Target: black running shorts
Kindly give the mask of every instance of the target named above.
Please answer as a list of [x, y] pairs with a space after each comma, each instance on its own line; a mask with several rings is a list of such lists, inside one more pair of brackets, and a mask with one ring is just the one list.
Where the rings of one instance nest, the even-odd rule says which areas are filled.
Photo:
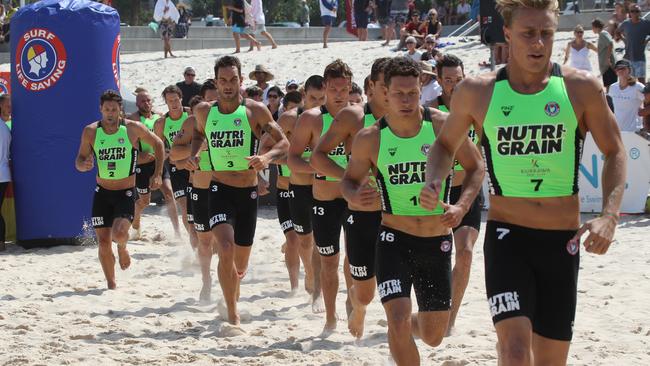
[[451, 303], [451, 259], [452, 239], [451, 235], [432, 237], [418, 237], [381, 225], [379, 231], [376, 250], [376, 278], [379, 297], [383, 304], [395, 298], [410, 298], [411, 286], [414, 288], [418, 306], [420, 312], [429, 311], [446, 311], [450, 309]]
[[108, 190], [103, 188], [98, 185], [95, 189], [92, 210], [92, 224], [94, 228], [111, 228], [115, 218], [124, 218], [132, 222], [134, 217], [135, 205], [137, 198], [137, 192], [135, 187], [129, 189], [119, 190]]
[[563, 341], [571, 341], [576, 308], [580, 242], [571, 240], [577, 231], [573, 230], [545, 230], [528, 228], [494, 221], [487, 221], [484, 247], [485, 273], [486, 290], [493, 323], [513, 317], [524, 316], [530, 319], [534, 332], [546, 338]]
[[186, 191], [189, 184], [189, 171], [184, 169], [178, 169], [174, 164], [170, 164], [171, 181], [174, 199], [178, 199], [186, 196]]
[[258, 199], [257, 186], [240, 188], [227, 185], [220, 183], [216, 183], [216, 192], [210, 192], [211, 197], [210, 202], [210, 226], [212, 227], [223, 224], [228, 224], [233, 227], [235, 244], [241, 246], [252, 246], [256, 227], [257, 217]]
[[[479, 193], [472, 203], [468, 211], [462, 219], [459, 225], [453, 229], [454, 232], [461, 227], [468, 226], [480, 231], [481, 217], [481, 212], [483, 204], [483, 196], [481, 191]], [[461, 194], [462, 188], [461, 184], [458, 186], [452, 186], [450, 189], [450, 204], [455, 204], [459, 199]]]
[[276, 199], [276, 206], [278, 218], [281, 228], [284, 233], [294, 230], [291, 218], [289, 205], [290, 193], [288, 190], [280, 189], [278, 188], [276, 191], [277, 198]]
[[375, 249], [377, 241], [377, 236], [381, 221], [381, 211], [362, 211], [348, 210], [344, 224], [344, 229], [346, 245], [346, 252], [349, 262], [350, 272], [353, 279], [361, 281], [375, 277]]
[[289, 184], [289, 205], [292, 224], [295, 232], [300, 235], [309, 235], [312, 231], [312, 216], [311, 218], [313, 203], [312, 185], [299, 185]]
[[314, 199], [312, 211], [312, 218], [314, 234], [314, 241], [321, 256], [332, 256], [340, 253], [340, 235], [343, 222], [346, 218], [347, 206], [347, 202], [341, 198], [328, 201], [322, 201]]
[[155, 161], [154, 161], [136, 166], [136, 188], [139, 195], [145, 195], [150, 193], [150, 180], [153, 175], [155, 171]]
[[213, 203], [215, 196], [213, 193], [217, 191], [217, 183], [213, 181], [210, 184], [209, 188], [193, 188], [191, 197], [195, 231], [200, 232], [211, 232], [210, 217], [210, 207]]

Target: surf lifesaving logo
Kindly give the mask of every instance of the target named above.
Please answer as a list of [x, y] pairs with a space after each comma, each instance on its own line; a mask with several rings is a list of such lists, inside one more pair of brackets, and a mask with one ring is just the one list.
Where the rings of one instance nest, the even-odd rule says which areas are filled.
[[18, 42], [16, 50], [16, 58], [15, 63], [16, 73], [19, 83], [28, 90], [33, 91], [41, 91], [52, 87], [58, 82], [64, 73], [67, 63], [67, 54], [61, 39], [47, 29], [39, 28], [33, 28], [24, 33]]
[[5, 77], [0, 77], [0, 95], [3, 94], [9, 94], [9, 81], [4, 78]]
[[112, 53], [112, 70], [116, 85], [119, 91], [120, 85], [120, 62], [119, 58], [121, 43], [121, 39], [119, 33], [115, 39], [113, 46]]

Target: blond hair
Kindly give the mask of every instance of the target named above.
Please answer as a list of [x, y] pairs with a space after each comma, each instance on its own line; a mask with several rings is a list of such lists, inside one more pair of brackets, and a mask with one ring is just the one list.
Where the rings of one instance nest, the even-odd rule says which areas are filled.
[[579, 24], [574, 27], [573, 32], [580, 32], [578, 31], [584, 32], [584, 29], [582, 25]]
[[503, 18], [505, 26], [510, 27], [512, 23], [513, 16], [515, 11], [520, 8], [527, 8], [541, 10], [550, 10], [557, 16], [559, 16], [559, 5], [557, 0], [497, 0], [497, 9]]

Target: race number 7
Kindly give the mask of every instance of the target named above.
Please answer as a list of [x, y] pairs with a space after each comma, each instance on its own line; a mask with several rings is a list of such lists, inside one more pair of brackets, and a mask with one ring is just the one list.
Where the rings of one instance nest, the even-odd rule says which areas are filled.
[[543, 179], [531, 179], [530, 182], [535, 184], [534, 191], [539, 191], [539, 189], [543, 181]]

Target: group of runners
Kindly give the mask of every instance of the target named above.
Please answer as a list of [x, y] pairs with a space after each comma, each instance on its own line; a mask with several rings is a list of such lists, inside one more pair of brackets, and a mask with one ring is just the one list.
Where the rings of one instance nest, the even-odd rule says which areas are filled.
[[[443, 93], [432, 108], [419, 106], [421, 66], [407, 57], [377, 58], [370, 69], [367, 104], [349, 104], [352, 70], [339, 59], [326, 65], [323, 75], [310, 76], [304, 83], [304, 105], [289, 106], [276, 123], [265, 105], [240, 96], [241, 64], [235, 56], [219, 57], [214, 68], [215, 76], [191, 102], [191, 113], [183, 112], [180, 90], [170, 85], [162, 93], [169, 112], [160, 118], [152, 113], [151, 96], [144, 90], [137, 95], [138, 113], [121, 119], [121, 97], [113, 91], [101, 95], [102, 120], [85, 127], [76, 166], [82, 172], [98, 167], [92, 218], [99, 242], [99, 255], [109, 288], [116, 288], [112, 242], [117, 242], [120, 268], [130, 266], [126, 243], [130, 226], [140, 229], [139, 215], [149, 202], [149, 191], [160, 188], [165, 195], [174, 229], [178, 233], [175, 199], [201, 266], [203, 281], [200, 300], [211, 299], [211, 255], [218, 254], [217, 272], [230, 323], [239, 324], [237, 305], [240, 283], [246, 274], [257, 222], [258, 173], [272, 164], [278, 166], [277, 209], [280, 227], [286, 238], [284, 253], [292, 291], [298, 291], [301, 261], [305, 272], [304, 289], [311, 294], [313, 312], [325, 312], [324, 332], [332, 332], [338, 323], [336, 307], [341, 251], [340, 233], [345, 237], [343, 273], [347, 289], [346, 309], [350, 334], [362, 337], [366, 308], [377, 294], [386, 312], [390, 352], [397, 365], [417, 365], [420, 360], [414, 337], [435, 348], [453, 327], [469, 278], [473, 247], [479, 235], [482, 201], [481, 184], [487, 172], [490, 201], [484, 246], [487, 299], [497, 334], [500, 365], [553, 365], [566, 363], [576, 310], [578, 266], [581, 240], [586, 251], [604, 255], [613, 238], [625, 183], [625, 153], [614, 117], [607, 105], [601, 82], [589, 75], [551, 62], [553, 39], [557, 26], [558, 3], [553, 0], [498, 0], [511, 53], [507, 66], [494, 73], [465, 78], [462, 60], [446, 54], [436, 67]], [[580, 225], [577, 179], [582, 142], [589, 131], [604, 156], [602, 215]], [[414, 289], [418, 312], [413, 313], [410, 290]], [[455, 246], [455, 264], [450, 260]]]

